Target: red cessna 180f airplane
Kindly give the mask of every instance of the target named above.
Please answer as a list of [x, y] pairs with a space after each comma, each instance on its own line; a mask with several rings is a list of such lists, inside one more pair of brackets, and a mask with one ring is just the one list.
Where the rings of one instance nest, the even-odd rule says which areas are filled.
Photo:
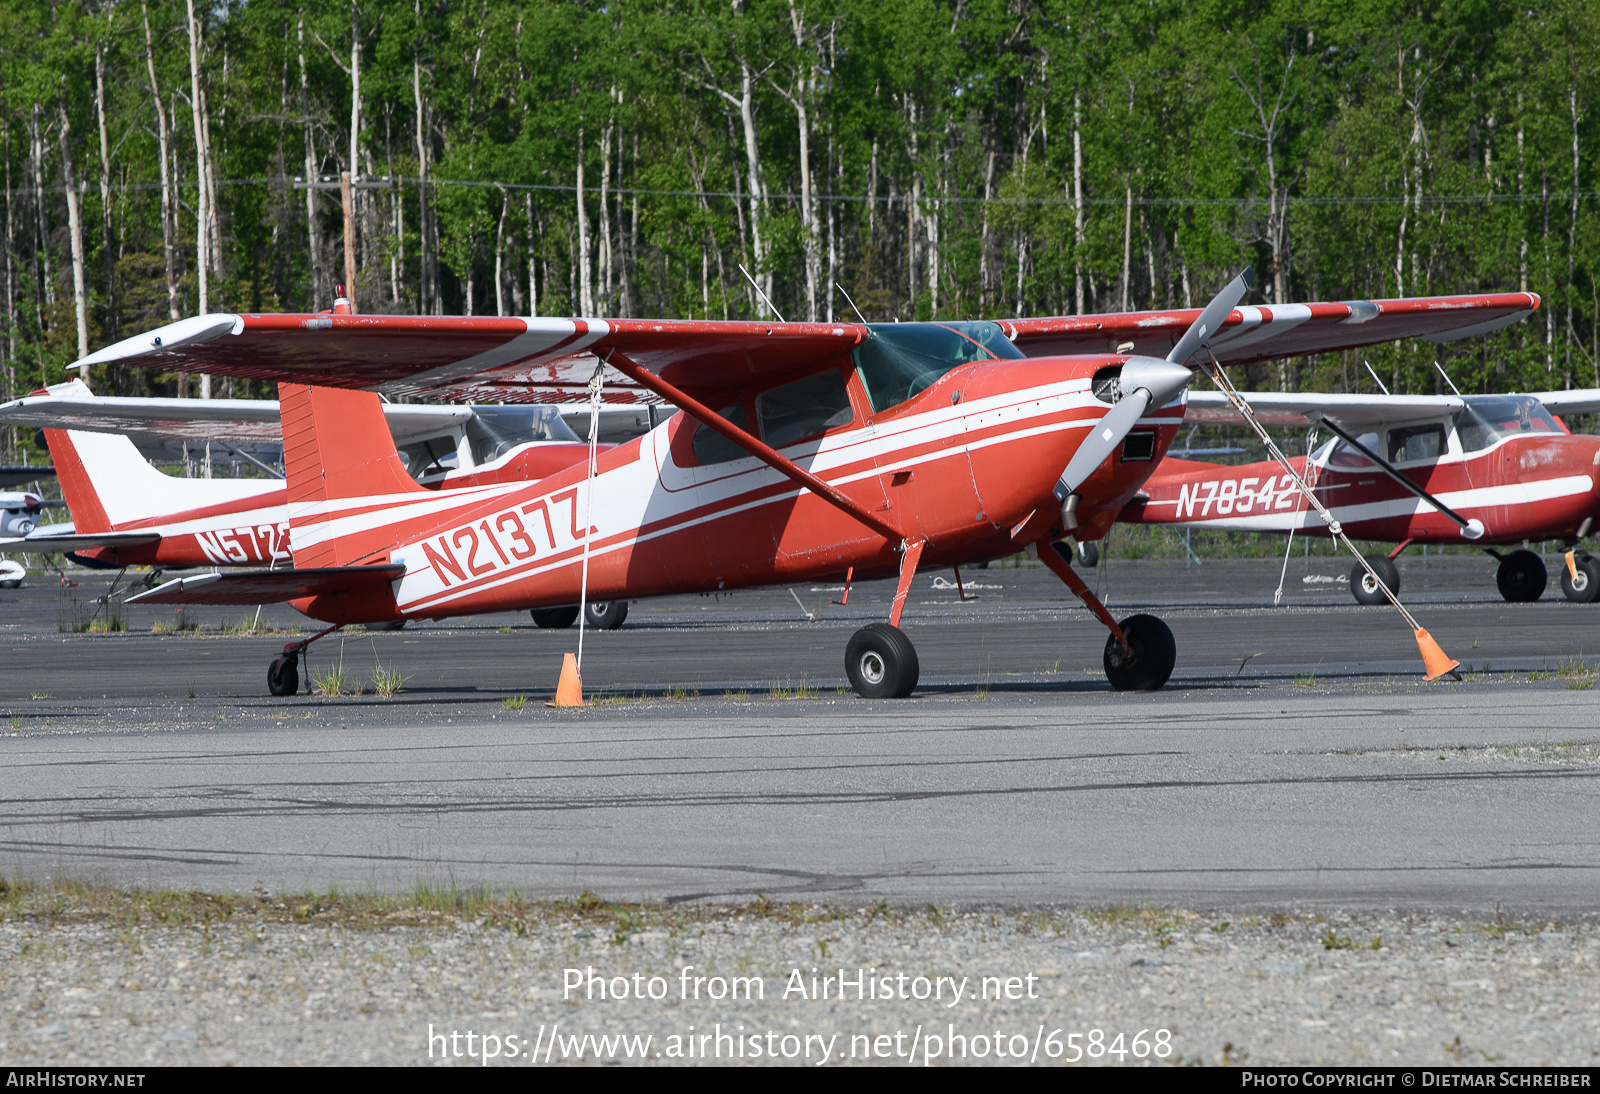
[[[1348, 536], [1396, 543], [1390, 555], [1368, 555], [1366, 562], [1394, 593], [1401, 583], [1394, 561], [1411, 544], [1460, 544], [1481, 547], [1499, 560], [1497, 587], [1507, 601], [1533, 601], [1545, 591], [1548, 573], [1540, 557], [1522, 545], [1531, 540], [1557, 539], [1568, 546], [1560, 584], [1567, 599], [1588, 603], [1600, 596], [1600, 560], [1577, 550], [1600, 517], [1600, 436], [1574, 435], [1552, 413], [1589, 413], [1600, 409], [1600, 388], [1517, 395], [1421, 396], [1255, 393], [1246, 396], [1256, 418], [1267, 425], [1321, 427], [1334, 435], [1308, 455], [1289, 461]], [[1118, 517], [1123, 521], [1225, 530], [1330, 535], [1328, 524], [1298, 491], [1286, 469], [1271, 461], [1236, 466], [1168, 458]], [[1221, 392], [1190, 392], [1186, 421], [1231, 425], [1244, 420]], [[1366, 568], [1358, 564], [1349, 578], [1356, 601], [1375, 605], [1387, 599]], [[1493, 547], [1516, 546], [1503, 554]]]
[[[280, 380], [294, 571], [215, 575], [170, 582], [133, 601], [226, 604], [281, 600], [330, 625], [487, 612], [815, 579], [899, 577], [890, 619], [859, 630], [846, 645], [846, 675], [863, 697], [905, 696], [920, 672], [914, 647], [897, 624], [915, 570], [1004, 556], [1036, 543], [1044, 560], [1110, 630], [1103, 664], [1114, 687], [1154, 689], [1166, 682], [1176, 658], [1171, 631], [1152, 615], [1115, 620], [1053, 547], [1068, 531], [1097, 539], [1150, 475], [1178, 428], [1192, 365], [1296, 355], [1415, 336], [1445, 339], [1514, 322], [1539, 306], [1532, 294], [1237, 308], [1250, 284], [1242, 274], [1203, 310], [992, 322], [844, 324], [374, 316], [206, 315], [118, 344], [85, 359]], [[542, 399], [552, 389], [597, 390], [609, 375], [682, 409], [650, 433], [537, 483], [503, 484], [475, 496], [425, 491], [407, 476], [381, 423], [375, 389], [427, 397]], [[298, 689], [298, 657], [315, 637], [287, 646], [268, 668], [269, 691], [285, 695]]]

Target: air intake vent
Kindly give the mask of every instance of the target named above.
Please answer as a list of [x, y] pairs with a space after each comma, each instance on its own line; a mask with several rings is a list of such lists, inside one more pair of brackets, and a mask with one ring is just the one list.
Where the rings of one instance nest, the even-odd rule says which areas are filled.
[[1108, 404], [1113, 404], [1120, 400], [1122, 393], [1120, 387], [1121, 364], [1100, 369], [1094, 375], [1091, 382], [1092, 393], [1096, 399]]
[[1129, 462], [1152, 461], [1155, 450], [1156, 434], [1152, 432], [1132, 432], [1127, 435], [1123, 443], [1121, 461], [1125, 463]]

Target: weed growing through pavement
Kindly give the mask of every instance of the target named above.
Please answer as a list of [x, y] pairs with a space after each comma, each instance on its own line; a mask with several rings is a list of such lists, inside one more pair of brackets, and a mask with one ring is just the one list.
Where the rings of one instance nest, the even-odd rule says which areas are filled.
[[787, 677], [784, 686], [773, 685], [769, 690], [766, 698], [774, 700], [795, 699], [813, 699], [818, 698], [819, 694], [817, 687], [807, 685], [805, 676], [799, 685], [795, 685]]
[[312, 687], [315, 694], [334, 697], [345, 695], [361, 695], [361, 686], [352, 682], [347, 676], [341, 665], [328, 671], [312, 673]]
[[23, 722], [23, 716], [19, 715], [12, 715], [10, 719], [12, 729], [15, 730], [22, 728]]
[[281, 626], [269, 623], [262, 623], [257, 616], [248, 616], [233, 620], [224, 620], [219, 630], [220, 634], [232, 636], [256, 636], [297, 635], [303, 632], [299, 626]]
[[723, 698], [733, 700], [748, 700], [750, 695], [747, 690], [733, 691], [724, 691]]
[[1595, 686], [1595, 682], [1593, 678], [1586, 678], [1582, 679], [1573, 679], [1568, 681], [1567, 685], [1568, 689], [1575, 690], [1592, 690]]
[[405, 682], [410, 679], [410, 675], [401, 673], [394, 669], [385, 669], [380, 664], [374, 668], [371, 681], [374, 692], [380, 697], [390, 697], [403, 690]]
[[1317, 678], [1315, 672], [1299, 674], [1294, 681], [1296, 687], [1308, 687], [1317, 685]]
[[1352, 949], [1355, 945], [1348, 935], [1338, 935], [1330, 927], [1321, 939], [1322, 944], [1326, 950], [1335, 950]]
[[526, 695], [518, 694], [503, 698], [501, 705], [503, 710], [510, 711], [521, 711], [526, 706]]

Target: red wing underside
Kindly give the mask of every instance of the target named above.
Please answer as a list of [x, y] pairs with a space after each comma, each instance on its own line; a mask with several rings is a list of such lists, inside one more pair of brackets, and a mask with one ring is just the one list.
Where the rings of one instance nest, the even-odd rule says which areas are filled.
[[[1225, 364], [1330, 352], [1393, 340], [1416, 338], [1443, 341], [1484, 333], [1514, 323], [1540, 307], [1537, 294], [1517, 292], [1483, 295], [1326, 303], [1243, 306], [1235, 309], [1210, 343], [1211, 351]], [[1017, 320], [1002, 324], [1015, 331], [1014, 341], [1028, 356], [1114, 352], [1131, 341], [1134, 353], [1164, 357], [1200, 313], [1199, 308], [1168, 311]]]
[[252, 605], [284, 602], [305, 597], [358, 591], [389, 582], [403, 576], [404, 566], [386, 564], [369, 566], [344, 566], [275, 571], [260, 571], [232, 574], [207, 574], [173, 580], [147, 592], [129, 598], [126, 603], [194, 605]]
[[[385, 392], [445, 401], [546, 402], [587, 398], [586, 387], [599, 361], [614, 351], [694, 397], [715, 405], [721, 393], [782, 383], [842, 358], [868, 334], [860, 325], [697, 321], [301, 314], [216, 314], [193, 317], [107, 347], [81, 360], [80, 365], [117, 362], [164, 371], [199, 372]], [[1224, 363], [1297, 356], [1409, 338], [1445, 340], [1496, 329], [1524, 317], [1540, 305], [1534, 293], [1243, 307], [1234, 310], [1210, 345]], [[1002, 325], [1028, 356], [1108, 353], [1131, 341], [1135, 352], [1163, 356], [1199, 314], [1196, 310], [1003, 321]], [[611, 403], [654, 402], [656, 398], [640, 384], [607, 368], [605, 399]]]

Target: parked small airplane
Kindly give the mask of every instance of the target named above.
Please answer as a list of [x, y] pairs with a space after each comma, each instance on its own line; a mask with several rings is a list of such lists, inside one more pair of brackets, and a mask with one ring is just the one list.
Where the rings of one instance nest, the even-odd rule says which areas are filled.
[[[1536, 601], [1548, 585], [1545, 564], [1526, 542], [1557, 539], [1568, 547], [1561, 575], [1562, 592], [1570, 601], [1591, 602], [1600, 596], [1600, 560], [1577, 549], [1600, 517], [1600, 436], [1573, 435], [1553, 413], [1590, 413], [1600, 409], [1600, 388], [1515, 395], [1423, 396], [1257, 393], [1245, 396], [1259, 422], [1324, 429], [1334, 435], [1308, 455], [1290, 461], [1349, 536], [1397, 544], [1388, 555], [1368, 555], [1367, 562], [1393, 593], [1401, 587], [1394, 559], [1414, 543], [1480, 546], [1500, 561], [1496, 584], [1506, 601]], [[1168, 457], [1118, 517], [1122, 521], [1222, 530], [1331, 535], [1328, 524], [1306, 502], [1284, 468], [1271, 461], [1232, 466]], [[1234, 425], [1244, 420], [1221, 392], [1190, 392], [1184, 417], [1191, 422]], [[1360, 604], [1380, 604], [1388, 598], [1359, 564], [1350, 575], [1351, 592]], [[1495, 546], [1517, 546], [1503, 554]]]
[[[1159, 689], [1171, 673], [1177, 651], [1169, 628], [1149, 614], [1116, 621], [1066, 562], [1058, 543], [1067, 532], [1098, 539], [1149, 476], [1181, 424], [1182, 399], [1199, 352], [1219, 363], [1290, 356], [1417, 336], [1444, 340], [1512, 323], [1539, 307], [1533, 294], [1238, 308], [1250, 281], [1242, 274], [1203, 310], [992, 322], [841, 324], [382, 316], [206, 315], [124, 341], [82, 360], [280, 380], [294, 570], [181, 578], [129, 602], [240, 604], [283, 600], [331, 627], [285, 648], [268, 668], [269, 691], [286, 695], [298, 690], [298, 659], [311, 642], [345, 624], [568, 605], [590, 596], [618, 599], [812, 579], [898, 576], [890, 620], [858, 630], [846, 647], [846, 675], [861, 696], [908, 695], [920, 675], [915, 648], [897, 625], [916, 569], [1000, 557], [1037, 543], [1041, 557], [1109, 629], [1103, 666], [1117, 689]], [[684, 410], [650, 433], [546, 479], [482, 497], [426, 491], [409, 478], [393, 449], [372, 388], [435, 397], [485, 392], [533, 401], [550, 386], [597, 391], [611, 372]]]
[[[276, 400], [183, 400], [98, 397], [76, 379], [0, 407], [0, 424], [42, 427], [75, 523], [40, 527], [28, 516], [38, 505], [14, 518], [0, 513], [0, 552], [67, 554], [82, 565], [114, 569], [137, 565], [177, 569], [289, 564], [287, 496], [281, 478], [180, 478], [164, 474], [141, 456], [131, 437], [156, 445], [173, 436], [228, 452], [230, 443], [281, 444], [281, 417]], [[490, 493], [496, 485], [535, 481], [583, 460], [589, 451], [565, 425], [557, 407], [456, 406], [388, 404], [381, 408], [387, 431], [407, 472], [423, 489]], [[598, 627], [618, 627], [626, 615], [627, 603], [594, 604], [587, 620]], [[575, 619], [560, 610], [535, 614], [541, 626], [567, 626]], [[247, 456], [271, 477], [277, 470]]]

